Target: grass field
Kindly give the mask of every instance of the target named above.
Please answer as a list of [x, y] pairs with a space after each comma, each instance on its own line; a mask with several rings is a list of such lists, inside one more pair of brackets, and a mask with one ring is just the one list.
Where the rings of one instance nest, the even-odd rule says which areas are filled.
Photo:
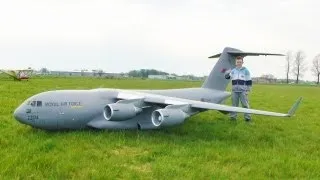
[[[237, 123], [230, 123], [227, 116], [215, 111], [208, 111], [189, 118], [183, 125], [167, 129], [152, 131], [96, 131], [92, 130], [60, 132], [49, 132], [35, 129], [17, 122], [12, 116], [14, 109], [28, 97], [43, 91], [57, 89], [87, 89], [103, 87], [108, 88], [129, 88], [154, 89], [196, 87], [200, 86], [202, 82], [135, 80], [115, 80], [80, 78], [65, 78], [31, 79], [30, 81], [16, 82], [2, 77], [0, 84], [0, 179], [271, 179], [320, 179], [320, 87], [276, 85], [254, 85], [250, 98], [252, 108], [282, 112], [286, 112], [298, 97], [302, 96], [303, 100], [294, 118], [280, 118], [260, 116], [253, 116], [254, 123], [250, 125], [245, 123], [240, 115]], [[230, 104], [230, 100], [226, 103]]]

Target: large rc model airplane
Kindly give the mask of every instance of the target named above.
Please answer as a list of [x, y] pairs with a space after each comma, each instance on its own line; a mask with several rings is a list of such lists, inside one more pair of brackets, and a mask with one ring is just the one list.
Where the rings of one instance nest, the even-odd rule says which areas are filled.
[[293, 115], [301, 101], [300, 97], [287, 113], [281, 113], [230, 106], [221, 104], [232, 94], [225, 90], [230, 80], [225, 79], [224, 73], [226, 69], [235, 68], [235, 56], [280, 55], [282, 54], [258, 53], [244, 52], [237, 49], [226, 47], [221, 53], [208, 58], [220, 58], [203, 84], [201, 88], [194, 88], [159, 90], [133, 90], [107, 89], [103, 88], [88, 90], [60, 90], [44, 92], [31, 97], [21, 104], [14, 112], [14, 117], [22, 123], [37, 128], [51, 130], [74, 129], [96, 128], [99, 129], [155, 129], [182, 124], [187, 118], [198, 113], [209, 110], [216, 110], [225, 113], [234, 112], [283, 117], [289, 117]]
[[34, 71], [30, 68], [26, 69], [16, 70], [4, 70], [0, 69], [0, 72], [2, 72], [11, 77], [15, 80], [21, 81], [22, 80], [26, 80], [30, 78], [30, 73]]

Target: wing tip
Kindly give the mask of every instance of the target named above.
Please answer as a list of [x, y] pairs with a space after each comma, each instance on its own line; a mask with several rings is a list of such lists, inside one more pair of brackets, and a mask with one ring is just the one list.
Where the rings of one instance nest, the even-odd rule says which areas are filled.
[[299, 97], [293, 105], [288, 112], [287, 116], [290, 117], [294, 116], [294, 115], [300, 104], [302, 100], [302, 97]]

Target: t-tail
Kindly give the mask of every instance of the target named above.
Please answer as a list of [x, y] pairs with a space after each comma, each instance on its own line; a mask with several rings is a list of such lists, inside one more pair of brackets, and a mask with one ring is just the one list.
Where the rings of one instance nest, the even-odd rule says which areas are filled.
[[209, 57], [210, 58], [219, 58], [219, 59], [206, 79], [201, 88], [205, 88], [218, 90], [225, 91], [228, 84], [230, 80], [226, 79], [225, 80], [225, 75], [226, 71], [235, 67], [235, 60], [237, 56], [244, 56], [242, 57], [249, 56], [254, 56], [265, 55], [265, 56], [269, 55], [280, 56], [285, 56], [282, 54], [262, 53], [244, 52], [238, 49], [233, 48], [229, 47], [225, 47], [227, 48], [224, 48], [223, 52]]

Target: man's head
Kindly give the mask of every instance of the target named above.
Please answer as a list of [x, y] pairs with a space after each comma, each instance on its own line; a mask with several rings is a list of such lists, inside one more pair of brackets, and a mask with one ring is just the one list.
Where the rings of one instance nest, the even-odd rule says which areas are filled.
[[239, 68], [241, 68], [243, 64], [243, 57], [241, 56], [237, 56], [236, 59], [236, 66]]

